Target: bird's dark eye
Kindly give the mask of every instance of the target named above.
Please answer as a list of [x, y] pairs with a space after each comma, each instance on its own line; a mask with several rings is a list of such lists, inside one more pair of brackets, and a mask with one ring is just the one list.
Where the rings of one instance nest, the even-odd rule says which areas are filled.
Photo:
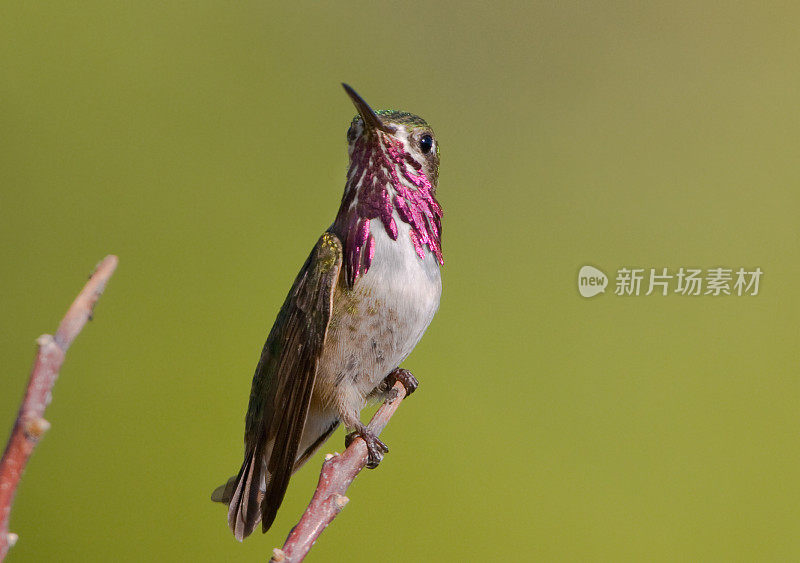
[[422, 136], [419, 142], [420, 148], [423, 154], [427, 154], [431, 150], [433, 146], [433, 140], [431, 136], [426, 134]]
[[347, 138], [348, 142], [353, 142], [355, 138], [355, 129], [351, 124], [351, 126], [348, 130], [347, 134]]

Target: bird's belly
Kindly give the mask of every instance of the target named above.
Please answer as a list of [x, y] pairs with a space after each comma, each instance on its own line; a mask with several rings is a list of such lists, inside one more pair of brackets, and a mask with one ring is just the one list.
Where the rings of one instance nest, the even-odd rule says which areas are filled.
[[374, 260], [367, 274], [359, 278], [352, 290], [343, 290], [335, 301], [324, 352], [320, 360], [314, 396], [316, 400], [331, 406], [344, 403], [360, 410], [371, 393], [411, 352], [421, 338], [437, 310], [441, 293], [441, 280], [438, 265], [432, 255], [426, 252], [425, 259], [419, 259], [402, 229], [396, 242], [384, 237], [376, 236], [376, 248]]

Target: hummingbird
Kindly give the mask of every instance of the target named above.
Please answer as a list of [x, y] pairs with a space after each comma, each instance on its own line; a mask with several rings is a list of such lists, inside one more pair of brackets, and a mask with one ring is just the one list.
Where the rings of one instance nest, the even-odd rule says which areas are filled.
[[444, 263], [441, 244], [442, 209], [435, 196], [438, 183], [439, 147], [431, 127], [417, 115], [397, 110], [373, 110], [349, 85], [342, 84], [358, 112], [347, 131], [349, 163], [342, 200], [333, 223], [320, 237], [297, 276], [266, 340], [253, 379], [245, 421], [244, 460], [238, 473], [213, 492], [212, 500], [228, 504], [228, 525], [240, 542], [261, 522], [263, 533], [271, 527], [292, 476], [332, 434], [341, 423], [348, 431], [345, 446], [358, 436], [366, 442], [368, 453], [367, 468], [376, 468], [389, 448], [359, 420], [364, 406], [384, 400], [393, 384], [400, 380], [410, 395], [419, 383], [409, 371], [399, 367], [423, 336], [438, 308], [442, 289], [440, 268]]

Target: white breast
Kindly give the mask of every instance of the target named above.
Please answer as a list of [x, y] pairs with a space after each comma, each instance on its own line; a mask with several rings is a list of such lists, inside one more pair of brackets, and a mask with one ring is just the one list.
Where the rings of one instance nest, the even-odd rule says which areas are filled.
[[398, 325], [405, 325], [404, 332], [405, 345], [397, 351], [398, 355], [392, 363], [396, 366], [407, 357], [419, 341], [432, 319], [438, 308], [442, 289], [439, 265], [431, 252], [425, 247], [425, 259], [420, 259], [409, 237], [410, 226], [399, 219], [395, 212], [395, 219], [398, 229], [398, 240], [391, 240], [380, 221], [372, 221], [371, 232], [376, 242], [375, 255], [370, 269], [361, 281], [373, 296], [397, 316]]
[[410, 226], [395, 217], [398, 230], [398, 240], [391, 240], [380, 220], [371, 221], [371, 233], [375, 240], [374, 256], [369, 271], [358, 278], [351, 294], [340, 298], [334, 305], [335, 320], [329, 329], [314, 391], [317, 402], [335, 407], [340, 412], [351, 410], [359, 411], [375, 388], [409, 355], [421, 338], [438, 308], [442, 288], [439, 267], [435, 257], [426, 249], [424, 260], [418, 256], [408, 235]]

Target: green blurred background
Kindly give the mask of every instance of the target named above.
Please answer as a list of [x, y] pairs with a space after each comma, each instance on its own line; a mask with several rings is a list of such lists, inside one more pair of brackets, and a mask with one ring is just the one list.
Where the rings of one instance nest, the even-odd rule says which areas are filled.
[[[407, 364], [421, 380], [421, 390], [401, 408], [384, 435], [392, 450], [378, 471], [363, 473], [348, 493], [352, 501], [311, 551], [313, 561], [800, 560], [800, 472], [798, 323], [800, 140], [800, 43], [797, 8], [698, 3], [516, 4], [410, 3], [377, 7], [368, 2], [287, 8], [287, 3], [85, 2], [81, 3], [6, 3], [0, 11], [0, 358], [0, 429], [11, 429], [40, 333], [52, 332], [95, 263], [110, 252], [120, 256], [120, 266], [90, 323], [70, 351], [46, 417], [54, 424], [30, 462], [12, 513], [11, 529], [21, 536], [8, 561], [264, 560], [282, 541], [313, 492], [322, 453], [343, 448], [341, 430], [293, 480], [273, 530], [237, 544], [226, 527], [224, 508], [209, 501], [210, 491], [238, 469], [249, 384], [264, 338], [299, 267], [337, 210], [346, 170], [345, 131], [355, 111], [338, 83], [348, 81], [376, 108], [395, 107], [418, 113], [432, 123], [443, 148], [439, 196], [445, 210], [444, 294], [439, 314]], [[587, 262], [613, 274], [619, 267], [759, 267], [765, 272], [757, 297], [579, 297], [576, 273]]]

